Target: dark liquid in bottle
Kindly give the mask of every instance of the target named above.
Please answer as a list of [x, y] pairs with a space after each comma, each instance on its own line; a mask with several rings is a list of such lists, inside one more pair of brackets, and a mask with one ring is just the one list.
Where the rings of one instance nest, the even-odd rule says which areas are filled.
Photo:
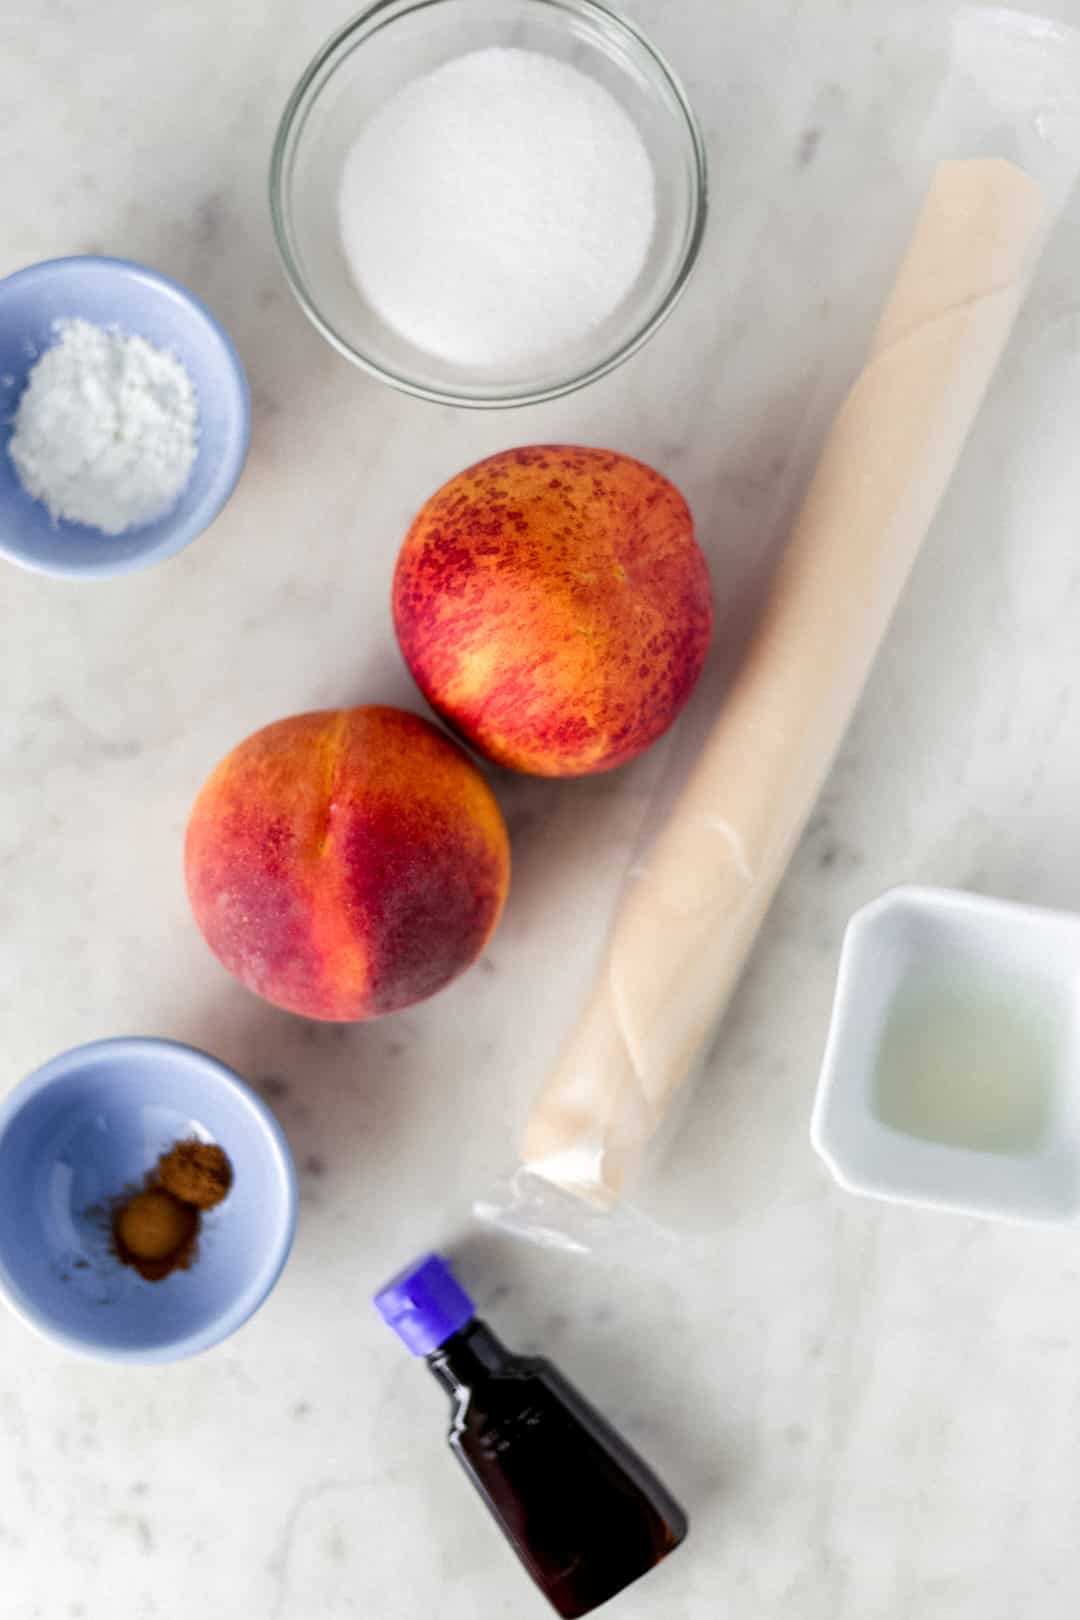
[[684, 1539], [688, 1528], [685, 1514], [644, 1462], [548, 1361], [507, 1352], [482, 1321], [474, 1319], [427, 1357], [430, 1367], [453, 1397], [455, 1411], [448, 1441], [533, 1578], [563, 1617], [584, 1616], [655, 1566]]

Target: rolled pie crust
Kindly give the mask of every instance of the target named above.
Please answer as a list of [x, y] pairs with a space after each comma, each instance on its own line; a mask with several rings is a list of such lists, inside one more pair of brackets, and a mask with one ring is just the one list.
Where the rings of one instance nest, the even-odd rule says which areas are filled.
[[520, 1149], [524, 1166], [565, 1190], [602, 1207], [614, 1202], [648, 1147], [728, 1002], [777, 886], [825, 781], [915, 558], [956, 465], [1029, 283], [1049, 214], [1043, 188], [1009, 161], [979, 158], [939, 164], [862, 370], [839, 411], [778, 569], [752, 643], [682, 792], [621, 907], [591, 997], [532, 1107]]

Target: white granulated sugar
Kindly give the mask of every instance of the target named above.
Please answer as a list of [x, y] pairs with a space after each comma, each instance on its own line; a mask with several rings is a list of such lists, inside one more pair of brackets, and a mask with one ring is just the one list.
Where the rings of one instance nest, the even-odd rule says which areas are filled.
[[197, 448], [198, 408], [194, 384], [178, 358], [140, 338], [74, 318], [54, 323], [57, 340], [32, 367], [15, 415], [9, 452], [22, 485], [31, 496], [45, 504], [53, 518], [86, 524], [113, 536], [161, 517], [173, 506], [189, 479]]
[[654, 225], [654, 177], [649, 156], [634, 123], [609, 91], [586, 74], [557, 59], [522, 49], [490, 48], [465, 55], [406, 85], [375, 114], [356, 140], [345, 161], [339, 199], [341, 241], [355, 281], [374, 309], [403, 336], [433, 355], [466, 365], [504, 367], [578, 341], [614, 311], [643, 269]]

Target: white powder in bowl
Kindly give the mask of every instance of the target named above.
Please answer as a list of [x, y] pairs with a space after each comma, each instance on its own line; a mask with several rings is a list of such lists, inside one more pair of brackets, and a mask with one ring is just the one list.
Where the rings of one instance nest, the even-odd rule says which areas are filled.
[[53, 323], [58, 339], [31, 368], [16, 413], [8, 451], [24, 489], [47, 507], [53, 519], [84, 523], [112, 536], [159, 519], [173, 506], [189, 480], [197, 449], [198, 407], [192, 379], [176, 356], [140, 338], [74, 318]]
[[357, 285], [378, 314], [402, 335], [433, 355], [466, 365], [506, 367], [579, 340], [615, 311], [643, 269], [654, 225], [654, 177], [648, 153], [634, 123], [609, 91], [591, 77], [559, 60], [523, 49], [488, 48], [464, 55], [405, 85], [371, 118], [346, 157], [339, 198], [339, 221], [344, 252]]

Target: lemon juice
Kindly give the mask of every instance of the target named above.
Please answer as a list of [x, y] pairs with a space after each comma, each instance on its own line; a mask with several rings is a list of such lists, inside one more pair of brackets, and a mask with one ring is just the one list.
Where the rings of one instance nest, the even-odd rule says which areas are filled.
[[1039, 1151], [1052, 1123], [1073, 1021], [1071, 999], [1065, 990], [1033, 978], [1027, 980], [976, 970], [920, 976], [901, 986], [887, 1015], [877, 1056], [872, 1102], [881, 1122], [908, 1135], [959, 1148], [1018, 1155]]

